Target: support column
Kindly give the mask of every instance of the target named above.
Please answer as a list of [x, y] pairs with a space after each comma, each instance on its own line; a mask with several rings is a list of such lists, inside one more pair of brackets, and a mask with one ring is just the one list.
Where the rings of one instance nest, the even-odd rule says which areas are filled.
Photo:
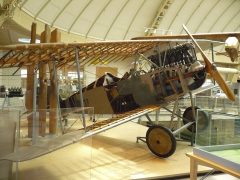
[[[25, 104], [27, 111], [32, 112], [33, 106], [33, 98], [34, 80], [34, 75], [33, 77], [34, 71], [34, 65], [30, 66], [27, 66], [27, 82], [26, 87], [25, 100]], [[31, 30], [31, 44], [34, 44], [36, 40], [36, 23], [32, 23]], [[33, 118], [31, 113], [27, 118], [28, 122], [28, 137], [32, 137], [32, 124]]]
[[[55, 73], [57, 76], [57, 70], [55, 69], [54, 62], [50, 62], [48, 63], [50, 75], [50, 91], [51, 93], [49, 95], [50, 114], [49, 115], [49, 133], [52, 134], [56, 134], [57, 132], [57, 117], [58, 99], [56, 98], [60, 98], [58, 96], [57, 90], [58, 91], [57, 87], [57, 83], [55, 79]], [[51, 32], [51, 42], [60, 42], [61, 40], [61, 35], [59, 30], [57, 29], [55, 29], [55, 30]]]
[[[39, 132], [41, 136], [45, 136], [46, 130], [46, 118], [47, 100], [47, 92], [48, 94], [47, 87], [48, 89], [47, 81], [47, 77], [46, 73], [47, 69], [47, 64], [45, 63], [40, 63], [39, 66], [39, 85], [40, 83], [38, 98], [39, 119]], [[41, 33], [41, 43], [49, 43], [50, 41], [50, 29], [48, 25], [45, 25], [45, 31]]]
[[196, 161], [193, 157], [190, 157], [190, 180], [197, 180], [197, 173], [198, 165]]

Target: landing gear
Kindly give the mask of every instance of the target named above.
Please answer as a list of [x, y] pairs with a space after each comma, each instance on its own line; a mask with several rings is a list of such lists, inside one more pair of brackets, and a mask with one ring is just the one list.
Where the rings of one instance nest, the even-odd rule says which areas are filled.
[[166, 158], [170, 156], [175, 152], [176, 148], [176, 140], [174, 136], [170, 130], [164, 127], [160, 126], [152, 126], [147, 130], [146, 137], [146, 142], [148, 147], [152, 153], [162, 158]]
[[[209, 123], [209, 119], [207, 115], [204, 111], [198, 111], [198, 130], [201, 130], [199, 131], [206, 129], [206, 127], [207, 127]], [[183, 116], [183, 123], [186, 124], [190, 122], [194, 122], [195, 120], [193, 113], [193, 108], [191, 107], [189, 107], [184, 111]], [[196, 132], [196, 123], [194, 123], [194, 124], [186, 128], [190, 131], [194, 133]], [[198, 109], [200, 109], [200, 108], [195, 106], [194, 109], [196, 115]]]
[[190, 130], [191, 134], [192, 134], [191, 139], [191, 145], [193, 145], [194, 139], [194, 134], [196, 131], [195, 116], [197, 113], [198, 121], [198, 130], [203, 130], [207, 128], [209, 124], [209, 122], [208, 115], [203, 111], [196, 111], [200, 108], [194, 106], [194, 113], [192, 107], [188, 107], [184, 112], [182, 117], [175, 113], [175, 111], [170, 111], [169, 109], [165, 108], [168, 111], [183, 119], [183, 124], [185, 125], [173, 131], [167, 128], [157, 125], [153, 125], [152, 123], [146, 133], [146, 137], [137, 137], [137, 142], [140, 140], [146, 143], [151, 152], [157, 156], [161, 158], [166, 158], [170, 156], [175, 152], [176, 148], [176, 141], [175, 136], [181, 132], [186, 129]]

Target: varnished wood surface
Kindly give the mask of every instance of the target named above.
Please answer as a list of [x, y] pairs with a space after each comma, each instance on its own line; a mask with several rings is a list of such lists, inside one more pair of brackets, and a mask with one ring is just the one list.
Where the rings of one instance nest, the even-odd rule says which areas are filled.
[[[32, 64], [27, 66], [27, 82], [26, 86], [25, 101], [25, 105], [27, 110], [32, 111], [33, 107], [33, 98], [34, 80], [34, 64]], [[31, 43], [34, 44], [36, 40], [36, 30], [37, 26], [36, 23], [32, 23], [31, 30]], [[28, 137], [31, 137], [32, 135], [32, 124], [33, 118], [32, 116], [28, 116]]]
[[[50, 109], [57, 109], [58, 107], [58, 102], [57, 97], [58, 99], [58, 92], [57, 94], [58, 89], [57, 80], [57, 69], [54, 68], [57, 68], [53, 66], [55, 66], [55, 62], [53, 62], [49, 61], [48, 64], [50, 76], [50, 91], [51, 93], [49, 95], [49, 103]], [[57, 111], [51, 111], [50, 113], [49, 128], [49, 132], [52, 134], [56, 134], [57, 132]], [[60, 42], [61, 40], [61, 35], [59, 30], [55, 29], [55, 30], [51, 32], [51, 42]]]
[[[231, 36], [236, 37], [240, 40], [240, 32], [223, 32], [221, 33], [205, 33], [193, 34], [193, 37], [197, 39], [207, 39], [211, 40], [224, 41], [229, 37]], [[135, 40], [141, 40], [158, 39], [190, 39], [188, 35], [184, 34], [180, 34], [182, 35], [166, 35], [154, 36], [138, 37], [132, 38]]]
[[[74, 61], [75, 54], [74, 53], [74, 49], [77, 48], [79, 49], [79, 56], [81, 65], [90, 64], [95, 64], [102, 63], [106, 64], [117, 61], [122, 61], [139, 53], [144, 53], [149, 50], [155, 47], [159, 46], [164, 49], [165, 46], [169, 44], [169, 42], [185, 42], [180, 39], [185, 39], [190, 38], [186, 35], [166, 35], [164, 36], [140, 37], [133, 39], [135, 40], [109, 41], [83, 42], [79, 43], [52, 43], [30, 44], [20, 44], [4, 46], [0, 46], [0, 50], [8, 51], [0, 60], [0, 68], [7, 67], [19, 67], [24, 66], [35, 63], [46, 61], [52, 61], [54, 57], [54, 59], [58, 61], [58, 66], [69, 65], [69, 63]], [[220, 33], [202, 34], [198, 34], [192, 35], [196, 38], [209, 40], [224, 41], [230, 36], [234, 36], [240, 39], [240, 32], [231, 32], [229, 33]], [[58, 38], [61, 36], [58, 34]]]
[[113, 61], [121, 61], [138, 53], [143, 53], [151, 49], [157, 45], [161, 43], [163, 46], [167, 44], [167, 42], [162, 42], [154, 40], [141, 41], [135, 40], [137, 41], [113, 41], [81, 43], [44, 43], [38, 44], [18, 45], [0, 46], [0, 50], [4, 50], [8, 51], [0, 60], [0, 68], [9, 67], [19, 67], [24, 66], [35, 63], [52, 61], [53, 59], [57, 61], [57, 66], [61, 67], [64, 65], [68, 65], [74, 62], [75, 58], [75, 48], [79, 48], [79, 58], [81, 64], [96, 64], [99, 59], [108, 60], [103, 63], [107, 64]]
[[191, 177], [190, 176], [191, 180], [196, 180], [197, 178], [197, 173], [198, 165], [201, 165], [214, 168], [215, 169], [223, 172], [229, 174], [238, 178], [240, 178], [240, 172], [236, 172], [236, 171], [225, 166], [217, 163], [215, 162], [201, 157], [193, 154], [194, 153], [188, 153], [186, 154], [190, 159], [191, 164], [191, 169], [190, 173]]
[[[46, 63], [42, 63], [38, 65], [39, 69], [39, 95], [38, 102], [39, 100], [38, 108], [39, 110], [43, 109], [47, 109], [47, 73], [46, 75], [47, 69], [47, 65]], [[39, 132], [41, 136], [45, 136], [46, 130], [46, 111], [40, 111], [39, 114], [39, 124], [40, 122]], [[45, 31], [41, 33], [41, 42], [44, 43], [50, 42], [50, 27], [47, 25], [45, 25]]]

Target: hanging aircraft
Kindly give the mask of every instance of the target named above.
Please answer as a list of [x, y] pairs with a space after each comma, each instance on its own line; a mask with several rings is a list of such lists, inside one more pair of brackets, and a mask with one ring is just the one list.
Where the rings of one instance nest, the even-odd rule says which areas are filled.
[[[1, 46], [0, 50], [8, 51], [0, 60], [0, 68], [31, 66], [35, 66], [37, 71], [37, 65], [52, 62], [56, 70], [60, 69], [64, 66], [70, 66], [76, 63], [79, 76], [80, 65], [93, 64], [101, 63], [100, 59], [105, 59], [104, 63], [123, 61], [129, 58], [133, 61], [135, 66], [121, 78], [116, 77], [108, 73], [82, 89], [79, 79], [79, 92], [77, 92], [65, 100], [60, 100], [59, 107], [67, 107], [86, 106], [93, 107], [96, 114], [116, 114], [118, 115], [104, 121], [96, 122], [89, 126], [83, 123], [83, 128], [87, 133], [79, 139], [88, 137], [106, 130], [144, 115], [151, 121], [147, 114], [157, 109], [166, 107], [169, 103], [174, 102], [185, 95], [191, 93], [202, 86], [208, 74], [215, 80], [229, 99], [235, 101], [235, 96], [222, 78], [214, 64], [210, 61], [196, 41], [194, 37], [213, 40], [225, 38], [229, 36], [239, 37], [240, 33], [220, 34], [211, 34], [191, 35], [185, 26], [183, 26], [188, 35], [180, 35], [161, 37], [143, 37], [125, 41], [114, 41], [75, 43], [48, 43]], [[165, 158], [170, 156], [175, 152], [176, 146], [176, 142], [175, 135], [183, 129], [187, 128], [194, 131], [195, 115], [197, 108], [192, 103], [192, 107], [187, 108], [182, 117], [185, 125], [173, 132], [167, 128], [157, 125], [152, 124], [147, 131], [146, 137], [140, 139], [146, 142], [151, 152], [160, 157]], [[203, 58], [205, 64], [201, 64], [196, 56], [195, 47], [199, 50]], [[207, 123], [207, 117], [204, 113], [199, 115], [203, 122], [202, 128], [206, 127]], [[148, 71], [140, 67], [142, 63], [147, 63], [149, 67]], [[38, 155], [34, 154], [20, 160], [30, 159]], [[9, 156], [4, 159], [16, 160], [13, 156]], [[50, 150], [46, 150], [38, 154], [46, 154]], [[57, 145], [55, 149], [61, 148], [61, 143]], [[185, 41], [192, 38], [192, 43]]]

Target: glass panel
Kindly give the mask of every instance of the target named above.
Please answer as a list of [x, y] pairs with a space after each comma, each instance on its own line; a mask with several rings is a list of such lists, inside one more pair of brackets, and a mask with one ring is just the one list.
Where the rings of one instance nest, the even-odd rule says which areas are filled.
[[41, 146], [47, 146], [46, 148], [50, 151], [54, 150], [54, 149], [64, 145], [64, 143], [68, 144], [75, 140], [75, 141], [85, 134], [85, 130], [84, 125], [86, 127], [92, 125], [94, 117], [94, 112], [93, 108], [87, 107], [81, 108], [77, 107], [75, 108], [63, 108], [59, 111], [56, 109], [42, 109], [35, 112], [25, 113], [21, 115], [20, 122], [20, 144], [23, 145], [27, 144]]
[[198, 113], [197, 122], [196, 141], [196, 145], [193, 149], [193, 153], [198, 156], [205, 158], [224, 167], [224, 168], [229, 169], [233, 172], [239, 172], [240, 166], [240, 116], [237, 115], [224, 113], [224, 111], [220, 112], [214, 112], [210, 111], [208, 112], [209, 120], [207, 125], [203, 128], [202, 120], [200, 115], [203, 111], [198, 109], [197, 115]]
[[[92, 148], [92, 141], [91, 137], [85, 138], [85, 136], [88, 132], [86, 131], [88, 126], [94, 125], [94, 109], [89, 107], [81, 108], [69, 108], [57, 110], [58, 109], [50, 109], [38, 110], [35, 112], [27, 112], [20, 115], [20, 111], [16, 110], [4, 110], [0, 111], [0, 133], [1, 137], [0, 144], [0, 159], [8, 159], [9, 161], [0, 161], [0, 178], [4, 178], [8, 179], [12, 173], [12, 165], [11, 161], [16, 162], [16, 168], [13, 168], [14, 179], [34, 179], [36, 169], [38, 172], [38, 176], [42, 177], [42, 179], [52, 173], [54, 177], [50, 178], [51, 179], [62, 177], [69, 177], [69, 170], [66, 172], [66, 165], [72, 161], [75, 161], [74, 153], [78, 153], [77, 151], [70, 154], [64, 154], [67, 148], [71, 150], [71, 146], [75, 143], [81, 140], [81, 148], [87, 151], [82, 156], [78, 156], [79, 163], [72, 170], [73, 174], [76, 172], [85, 171], [84, 175], [80, 175], [85, 179], [90, 179], [90, 167], [92, 159], [91, 146]], [[49, 162], [49, 165], [44, 164], [47, 169], [40, 169], [43, 162]], [[60, 158], [55, 158], [55, 156], [60, 157], [59, 153], [63, 155], [64, 159]], [[29, 173], [25, 173], [26, 169], [28, 169]], [[17, 138], [15, 139], [15, 133]], [[54, 151], [54, 153], [49, 153]]]
[[[235, 144], [240, 143], [240, 116], [232, 114], [228, 114], [220, 112], [214, 112], [203, 110], [198, 110], [197, 114], [197, 118], [196, 127], [197, 128], [196, 135], [196, 142], [195, 142], [197, 146], [211, 146], [216, 145]], [[201, 113], [207, 113], [208, 115], [208, 121], [204, 120], [201, 119]]]
[[[212, 111], [230, 114], [240, 115], [240, 102], [238, 98], [236, 96], [236, 100], [234, 102], [229, 100], [226, 96], [219, 88], [220, 87], [215, 87], [211, 89], [205, 92], [204, 91], [205, 96], [199, 94], [195, 96], [195, 104], [202, 109], [204, 109], [208, 111]], [[236, 90], [235, 88], [234, 90]]]
[[[16, 133], [16, 128], [19, 118], [19, 114], [20, 114], [18, 110], [0, 110], [0, 155], [0, 159], [4, 156], [10, 153], [14, 152], [15, 137]], [[4, 160], [1, 160], [0, 163], [0, 179], [10, 179], [12, 172], [12, 162]]]

